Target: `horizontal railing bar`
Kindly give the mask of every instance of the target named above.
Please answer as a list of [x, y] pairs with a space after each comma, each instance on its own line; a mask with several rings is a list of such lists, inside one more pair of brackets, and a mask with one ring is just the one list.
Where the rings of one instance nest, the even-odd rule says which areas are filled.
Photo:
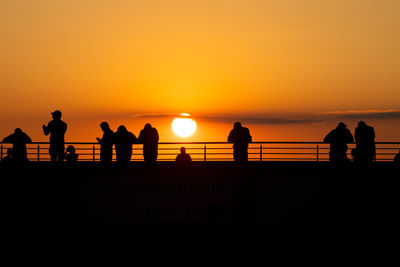
[[[329, 145], [328, 143], [315, 141], [255, 141], [248, 144], [324, 144]], [[230, 144], [232, 143], [224, 142], [160, 142], [157, 144], [166, 145], [188, 144]], [[65, 142], [66, 145], [72, 144], [83, 145], [100, 145], [99, 143], [93, 142]], [[389, 145], [395, 144], [400, 145], [400, 142], [375, 142], [375, 144], [391, 144]], [[49, 144], [49, 142], [30, 142], [32, 143], [27, 143], [30, 144]], [[4, 142], [0, 142], [0, 144], [8, 144]], [[355, 144], [354, 142], [352, 143], [348, 143], [351, 144]], [[142, 144], [138, 144], [136, 145], [140, 145]]]

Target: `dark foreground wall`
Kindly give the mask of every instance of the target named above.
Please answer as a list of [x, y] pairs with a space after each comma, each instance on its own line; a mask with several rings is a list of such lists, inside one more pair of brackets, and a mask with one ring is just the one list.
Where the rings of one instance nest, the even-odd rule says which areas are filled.
[[308, 238], [314, 238], [331, 244], [329, 240], [364, 243], [363, 238], [373, 244], [377, 241], [393, 244], [395, 233], [393, 227], [398, 217], [398, 170], [389, 164], [382, 164], [364, 170], [353, 167], [335, 169], [324, 163], [253, 162], [244, 167], [227, 162], [203, 163], [198, 162], [189, 167], [178, 167], [171, 163], [159, 163], [154, 166], [147, 166], [142, 163], [135, 163], [125, 168], [103, 168], [93, 163], [82, 163], [76, 166], [54, 166], [47, 163], [33, 163], [23, 168], [13, 168], [1, 167], [1, 206], [3, 221], [13, 225], [51, 224], [88, 225], [127, 226], [131, 229], [137, 229], [135, 235], [152, 232], [179, 234], [183, 236], [196, 234], [200, 237], [214, 238], [219, 235], [235, 239], [279, 240], [285, 245], [295, 242], [303, 242]]

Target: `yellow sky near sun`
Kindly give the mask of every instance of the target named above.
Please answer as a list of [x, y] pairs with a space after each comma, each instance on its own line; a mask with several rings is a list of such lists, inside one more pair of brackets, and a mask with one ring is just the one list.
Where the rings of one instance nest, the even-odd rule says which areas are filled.
[[200, 1], [178, 0], [112, 0], [1, 0], [0, 5], [0, 121], [6, 121], [6, 117], [28, 115], [41, 116], [56, 108], [75, 115], [93, 113], [128, 113], [167, 112], [200, 114], [320, 112], [356, 109], [388, 109], [399, 108], [400, 90], [400, 33], [400, 2], [396, 0], [284, 0], [280, 1], [256, 0], [204, 0]]

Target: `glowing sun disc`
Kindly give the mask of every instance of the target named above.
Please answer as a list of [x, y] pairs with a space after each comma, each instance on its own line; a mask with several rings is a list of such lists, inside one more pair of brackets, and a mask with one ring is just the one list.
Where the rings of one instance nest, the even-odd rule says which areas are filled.
[[181, 137], [187, 137], [191, 135], [196, 131], [197, 125], [195, 121], [191, 117], [190, 119], [190, 115], [186, 113], [184, 113], [180, 114], [180, 117], [174, 118], [174, 119], [172, 123], [172, 128], [175, 134], [176, 134]]

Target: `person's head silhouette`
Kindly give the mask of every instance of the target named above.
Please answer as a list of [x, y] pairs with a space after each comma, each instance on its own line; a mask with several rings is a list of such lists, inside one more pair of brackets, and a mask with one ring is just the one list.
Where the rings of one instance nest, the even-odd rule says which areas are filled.
[[109, 124], [106, 122], [102, 122], [100, 125], [101, 129], [104, 131], [108, 130], [109, 128], [110, 130]]
[[146, 123], [144, 127], [146, 129], [148, 129], [152, 128], [152, 127], [150, 123]]
[[69, 145], [66, 150], [66, 152], [69, 152], [71, 154], [75, 154], [75, 147], [73, 145]]
[[122, 125], [118, 127], [117, 132], [120, 133], [126, 133], [127, 131], [126, 127], [123, 125]]
[[337, 127], [338, 130], [345, 130], [347, 126], [345, 123], [341, 122], [340, 122]]
[[186, 151], [185, 147], [181, 147], [180, 150], [181, 154], [185, 154], [186, 152], [184, 151]]
[[234, 125], [234, 129], [238, 129], [242, 127], [241, 123], [239, 122], [235, 122]]
[[22, 134], [22, 130], [20, 128], [16, 128], [14, 131], [14, 134], [18, 135]]
[[358, 127], [362, 128], [367, 126], [365, 122], [364, 121], [360, 121], [359, 123], [358, 121]]
[[62, 115], [61, 111], [57, 110], [51, 113], [52, 114], [52, 118], [55, 120], [60, 120]]

